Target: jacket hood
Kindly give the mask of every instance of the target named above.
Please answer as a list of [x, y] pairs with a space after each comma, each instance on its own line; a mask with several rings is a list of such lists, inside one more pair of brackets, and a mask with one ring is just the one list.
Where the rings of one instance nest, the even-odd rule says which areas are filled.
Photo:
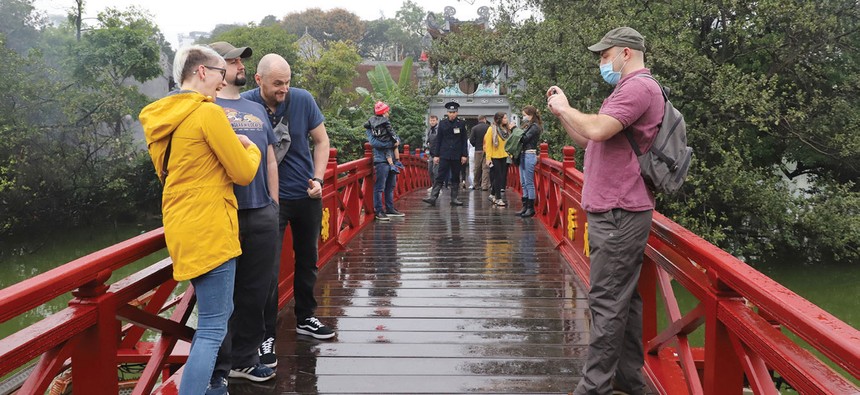
[[166, 138], [192, 113], [205, 102], [214, 102], [214, 98], [192, 91], [177, 91], [144, 107], [140, 114], [139, 118], [143, 126], [147, 146], [155, 142]]
[[390, 122], [388, 118], [383, 116], [375, 116], [377, 115], [370, 117], [368, 121], [365, 123], [364, 127], [367, 129], [374, 129], [381, 125], [383, 125]]

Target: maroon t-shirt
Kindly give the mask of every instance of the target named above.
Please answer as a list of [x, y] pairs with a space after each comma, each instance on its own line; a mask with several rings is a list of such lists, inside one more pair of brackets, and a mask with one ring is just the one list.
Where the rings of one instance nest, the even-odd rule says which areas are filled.
[[[585, 155], [582, 206], [585, 211], [599, 213], [618, 208], [634, 212], [655, 209], [654, 196], [645, 184], [640, 174], [640, 169], [637, 157], [623, 131], [604, 141], [589, 141]], [[611, 116], [619, 121], [625, 129], [630, 129], [642, 152], [650, 148], [663, 117], [664, 101], [659, 85], [649, 78], [635, 76], [651, 72], [647, 69], [641, 69], [628, 74], [621, 79], [611, 95], [604, 100], [599, 113]]]

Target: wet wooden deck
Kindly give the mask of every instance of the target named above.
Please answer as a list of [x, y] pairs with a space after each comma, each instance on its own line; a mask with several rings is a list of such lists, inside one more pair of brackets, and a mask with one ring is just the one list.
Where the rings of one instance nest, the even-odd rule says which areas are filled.
[[494, 394], [567, 393], [573, 390], [580, 376], [586, 350], [588, 310], [584, 292], [556, 251], [542, 227], [535, 221], [514, 216], [520, 206], [517, 198], [508, 199], [512, 204], [506, 208], [495, 208], [486, 200], [486, 192], [463, 191], [459, 197], [466, 202], [465, 207], [449, 207], [446, 189], [434, 209], [421, 202], [424, 191], [414, 192], [397, 202], [406, 217], [371, 225], [340, 254], [320, 271], [317, 286], [319, 307], [316, 316], [338, 331], [334, 340], [321, 341], [296, 334], [291, 305], [281, 313], [276, 349], [279, 359], [276, 379], [264, 384], [232, 378], [229, 391], [234, 395], [303, 393], [354, 394], [454, 394], [473, 393]]

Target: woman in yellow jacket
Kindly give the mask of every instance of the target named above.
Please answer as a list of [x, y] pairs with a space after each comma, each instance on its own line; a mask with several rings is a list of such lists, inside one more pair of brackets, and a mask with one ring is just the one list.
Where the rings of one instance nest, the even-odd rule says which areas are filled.
[[502, 207], [506, 206], [505, 202], [501, 199], [501, 192], [506, 188], [507, 162], [509, 155], [505, 150], [505, 144], [511, 133], [508, 123], [508, 118], [506, 112], [497, 112], [494, 116], [493, 123], [485, 135], [483, 144], [486, 161], [490, 169], [491, 192], [488, 199], [496, 205]]
[[232, 299], [236, 260], [241, 253], [238, 237], [237, 204], [232, 184], [248, 185], [256, 174], [261, 156], [259, 149], [247, 137], [234, 132], [222, 108], [214, 103], [214, 97], [225, 84], [226, 67], [224, 59], [209, 47], [191, 46], [183, 48], [176, 54], [173, 69], [174, 77], [181, 89], [145, 107], [140, 114], [147, 144], [156, 172], [163, 183], [162, 208], [165, 237], [168, 251], [173, 261], [173, 276], [177, 281], [190, 280], [197, 296], [198, 323], [181, 381], [179, 395], [202, 395], [207, 390], [218, 350], [226, 333], [228, 320], [233, 310]]

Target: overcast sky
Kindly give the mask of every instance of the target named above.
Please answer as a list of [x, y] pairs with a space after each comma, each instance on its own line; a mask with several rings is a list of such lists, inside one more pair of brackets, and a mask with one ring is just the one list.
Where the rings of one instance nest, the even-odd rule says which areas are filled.
[[[401, 7], [403, 0], [317, 0], [307, 1], [285, 0], [266, 1], [262, 0], [217, 1], [150, 0], [146, 1], [118, 0], [85, 0], [85, 17], [95, 17], [98, 12], [109, 6], [121, 9], [136, 5], [149, 11], [166, 38], [176, 48], [178, 34], [194, 31], [210, 31], [219, 24], [258, 22], [268, 15], [275, 15], [279, 19], [288, 13], [301, 11], [310, 7], [328, 10], [335, 8], [344, 8], [356, 14], [363, 20], [378, 19], [382, 14], [387, 18], [394, 18], [397, 10]], [[491, 0], [412, 0], [427, 11], [441, 13], [446, 6], [453, 6], [457, 12], [455, 16], [461, 20], [472, 20], [477, 18], [477, 9], [481, 6], [494, 7]], [[34, 0], [36, 8], [52, 14], [64, 14], [77, 3], [73, 0]]]

